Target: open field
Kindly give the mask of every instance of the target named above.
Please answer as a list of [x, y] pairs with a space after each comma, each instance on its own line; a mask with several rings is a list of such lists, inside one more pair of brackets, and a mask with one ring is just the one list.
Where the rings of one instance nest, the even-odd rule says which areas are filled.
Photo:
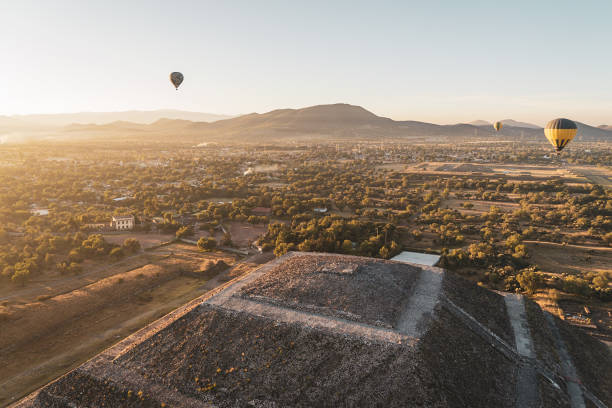
[[543, 178], [544, 179], [560, 177], [571, 183], [584, 183], [584, 179], [581, 175], [573, 173], [574, 167], [572, 169], [555, 164], [548, 165], [548, 166], [524, 164], [472, 163], [444, 162], [424, 162], [416, 164], [405, 166], [405, 172], [416, 173], [447, 174], [479, 174], [489, 176], [504, 176], [521, 179]]
[[[245, 222], [235, 222], [231, 222], [223, 223], [224, 228], [230, 233], [234, 246], [240, 248], [244, 248], [253, 242], [267, 231], [267, 224], [252, 224]], [[202, 237], [211, 237], [211, 235], [207, 230], [196, 229], [196, 230], [192, 239], [195, 241]], [[213, 236], [219, 243], [223, 238], [224, 234], [220, 229], [215, 229]]]
[[[1, 329], [0, 334], [0, 359], [3, 363], [3, 368], [0, 372], [0, 405], [4, 405], [24, 395], [81, 363], [102, 350], [179, 306], [215, 287], [219, 284], [251, 269], [268, 258], [260, 256], [248, 258], [238, 264], [235, 257], [221, 253], [202, 253], [188, 245], [175, 244], [157, 249], [149, 263], [127, 271], [118, 270], [113, 274], [81, 288], [55, 296], [43, 301], [7, 302], [0, 308]], [[235, 266], [214, 277], [206, 272], [219, 260]]]
[[586, 166], [571, 166], [570, 169], [574, 174], [581, 176], [593, 183], [598, 184], [608, 189], [612, 189], [612, 170], [608, 168], [604, 167]]
[[84, 272], [78, 275], [61, 275], [57, 273], [48, 274], [32, 279], [26, 287], [21, 288], [10, 286], [5, 286], [0, 289], [0, 301], [6, 301], [18, 303], [27, 303], [35, 300], [39, 296], [49, 297], [69, 292], [93, 283], [101, 279], [138, 268], [167, 256], [159, 253], [140, 253], [113, 263], [108, 263], [108, 261], [92, 260], [86, 260], [83, 264], [83, 268]]
[[[442, 202], [440, 206], [458, 210], [466, 214], [474, 214], [488, 212], [492, 206], [498, 207], [502, 212], [512, 212], [520, 207], [518, 203], [494, 201], [464, 199], [447, 199]], [[467, 201], [474, 206], [469, 209], [464, 208], [461, 204]]]
[[548, 273], [557, 274], [563, 273], [574, 274], [586, 271], [595, 272], [603, 272], [612, 273], [612, 248], [583, 246], [577, 245], [566, 245], [548, 242], [529, 241], [525, 241], [530, 255], [530, 261], [538, 266], [541, 270]]
[[175, 238], [175, 234], [147, 233], [125, 232], [121, 233], [103, 234], [105, 240], [109, 242], [114, 244], [121, 245], [126, 239], [130, 238], [138, 240], [142, 248], [146, 249], [154, 247], [166, 242], [170, 241]]
[[[171, 309], [221, 282], [252, 268], [252, 257], [211, 281], [211, 275], [199, 273], [212, 267], [218, 273], [217, 259], [235, 265], [237, 258], [218, 253], [203, 254], [193, 245], [199, 236], [208, 236], [210, 227], [220, 224], [230, 233], [234, 246], [241, 248], [263, 235], [261, 244], [272, 250], [260, 256], [274, 257], [296, 249], [389, 259], [402, 250], [441, 254], [442, 267], [491, 289], [545, 297], [550, 291], [549, 308], [562, 318], [566, 312], [577, 316], [572, 323], [588, 317], [578, 306], [589, 305], [597, 337], [611, 338], [609, 306], [612, 293], [610, 250], [612, 194], [590, 183], [603, 176], [601, 166], [610, 162], [612, 151], [596, 147], [586, 154], [581, 148], [564, 152], [568, 164], [558, 164], [544, 157], [550, 149], [535, 145], [413, 143], [409, 142], [356, 144], [347, 140], [332, 144], [300, 144], [290, 150], [262, 145], [255, 150], [238, 145], [193, 149], [193, 145], [161, 144], [116, 142], [115, 146], [88, 144], [9, 147], [0, 152], [0, 160], [11, 164], [1, 168], [0, 199], [0, 355], [2, 399], [19, 394], [57, 375]], [[88, 223], [107, 220], [117, 214], [134, 214], [140, 230], [174, 231], [185, 226], [195, 230], [189, 245], [173, 242], [174, 234], [130, 232], [89, 236], [83, 227]], [[245, 223], [257, 206], [274, 208], [270, 225]], [[137, 239], [144, 250], [119, 247], [128, 237]], [[219, 244], [224, 237], [221, 227], [212, 232]], [[33, 208], [50, 208], [47, 215], [32, 214]], [[330, 210], [323, 216], [312, 209], [323, 206]], [[65, 162], [44, 159], [65, 156]], [[129, 200], [114, 201], [123, 196], [135, 197]], [[531, 272], [537, 281], [526, 279]], [[274, 178], [262, 173], [274, 171]]]
[[267, 230], [267, 224], [254, 224], [235, 222], [230, 222], [225, 225], [231, 235], [233, 243], [238, 247], [246, 247], [249, 242], [253, 242], [260, 236], [264, 234]]

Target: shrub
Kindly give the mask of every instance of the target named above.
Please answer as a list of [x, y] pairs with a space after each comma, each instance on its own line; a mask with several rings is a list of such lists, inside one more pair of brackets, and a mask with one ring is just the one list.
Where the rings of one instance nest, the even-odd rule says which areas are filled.
[[116, 260], [121, 259], [124, 255], [123, 249], [119, 247], [115, 247], [110, 251], [109, 255], [112, 259]]
[[28, 269], [24, 268], [17, 268], [11, 278], [12, 282], [20, 284], [22, 286], [24, 286], [26, 282], [30, 279], [30, 272]]
[[567, 293], [576, 294], [584, 296], [589, 296], [591, 293], [591, 289], [589, 286], [588, 281], [578, 277], [569, 275], [562, 278], [562, 290]]
[[178, 229], [175, 234], [176, 234], [176, 238], [180, 239], [181, 238], [190, 236], [194, 234], [194, 231], [192, 226], [183, 226]]
[[215, 249], [217, 245], [217, 241], [213, 238], [211, 237], [205, 238], [207, 237], [203, 237], [198, 240], [197, 245], [200, 250], [205, 251], [211, 251]]
[[141, 246], [138, 240], [137, 240], [133, 238], [127, 238], [123, 243], [122, 247], [123, 249], [126, 254], [131, 254], [136, 253], [140, 250]]
[[73, 274], [76, 275], [81, 273], [82, 271], [82, 267], [78, 264], [73, 262], [68, 266], [67, 270], [68, 272]]
[[538, 289], [543, 287], [545, 282], [544, 277], [542, 273], [531, 270], [527, 270], [519, 274], [515, 277], [521, 289], [529, 294], [533, 294]]

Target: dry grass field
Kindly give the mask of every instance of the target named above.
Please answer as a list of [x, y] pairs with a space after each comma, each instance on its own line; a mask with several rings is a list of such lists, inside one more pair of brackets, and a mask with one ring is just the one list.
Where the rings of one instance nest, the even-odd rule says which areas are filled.
[[538, 266], [544, 272], [555, 274], [567, 273], [570, 274], [575, 274], [586, 271], [595, 272], [606, 272], [612, 274], [612, 248], [608, 247], [595, 247], [575, 245], [566, 245], [548, 242], [529, 241], [525, 241], [530, 255], [530, 261]]
[[[239, 248], [246, 248], [249, 244], [253, 242], [267, 231], [267, 224], [252, 224], [244, 222], [227, 222], [222, 224], [230, 234], [234, 245]], [[194, 235], [191, 239], [196, 241], [201, 237], [210, 237], [211, 235], [207, 230], [196, 230]], [[223, 238], [224, 234], [220, 229], [216, 229], [213, 236], [219, 243]]]
[[594, 167], [569, 167], [556, 164], [545, 166], [526, 164], [510, 164], [484, 163], [433, 162], [426, 162], [405, 166], [405, 172], [416, 173], [447, 174], [477, 174], [489, 176], [499, 176], [503, 175], [514, 178], [526, 178], [524, 179], [538, 178], [547, 179], [557, 177], [561, 177], [570, 183], [584, 183], [586, 180], [580, 172], [596, 174], [604, 170]]
[[78, 275], [62, 275], [56, 272], [49, 272], [33, 278], [26, 287], [20, 288], [12, 286], [5, 286], [0, 289], [0, 301], [8, 301], [12, 303], [28, 303], [35, 300], [39, 297], [49, 297], [59, 295], [96, 282], [104, 278], [129, 271], [160, 259], [161, 257], [166, 256], [159, 253], [140, 253], [123, 259], [113, 263], [109, 263], [108, 260], [85, 260], [82, 265], [84, 272]]
[[591, 182], [602, 186], [608, 189], [612, 189], [612, 169], [604, 167], [586, 166], [571, 166], [570, 169], [573, 173], [577, 175], [585, 178]]
[[145, 249], [151, 248], [172, 240], [175, 238], [175, 234], [148, 233], [127, 232], [123, 233], [103, 234], [105, 240], [113, 244], [121, 245], [126, 239], [130, 238], [135, 239], [139, 241], [142, 248]]
[[[62, 293], [37, 301], [35, 293], [17, 300], [2, 301], [0, 308], [0, 360], [4, 362], [0, 375], [0, 406], [4, 406], [80, 364], [95, 354], [181, 305], [226, 281], [257, 266], [265, 257], [253, 257], [240, 262], [233, 256], [222, 253], [201, 253], [191, 245], [173, 244], [155, 250], [140, 261], [140, 266], [126, 270], [125, 266], [113, 266], [93, 282], [85, 285], [81, 282], [72, 290], [63, 287]], [[219, 260], [235, 266], [213, 278], [205, 271]]]

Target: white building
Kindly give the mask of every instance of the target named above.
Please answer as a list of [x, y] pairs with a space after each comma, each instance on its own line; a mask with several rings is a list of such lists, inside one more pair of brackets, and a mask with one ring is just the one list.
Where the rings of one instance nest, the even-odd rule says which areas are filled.
[[112, 219], [110, 226], [115, 229], [118, 230], [130, 230], [134, 228], [135, 220], [134, 216], [130, 215], [131, 216], [113, 216]]
[[392, 258], [391, 260], [400, 262], [418, 264], [430, 266], [435, 266], [440, 259], [440, 255], [429, 254], [414, 252], [404, 251]]

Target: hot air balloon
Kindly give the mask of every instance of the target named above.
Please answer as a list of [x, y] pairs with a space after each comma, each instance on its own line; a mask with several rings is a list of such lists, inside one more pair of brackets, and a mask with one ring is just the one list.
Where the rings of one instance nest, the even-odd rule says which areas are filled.
[[503, 123], [499, 121], [498, 121], [494, 123], [493, 126], [498, 133], [502, 128], [503, 126]]
[[575, 136], [577, 132], [577, 125], [571, 120], [563, 118], [558, 118], [548, 122], [544, 130], [546, 137], [549, 141], [556, 149], [557, 152], [560, 152]]
[[171, 82], [175, 87], [178, 91], [178, 88], [181, 84], [183, 81], [184, 77], [182, 73], [178, 72], [172, 72], [170, 75], [170, 80]]

